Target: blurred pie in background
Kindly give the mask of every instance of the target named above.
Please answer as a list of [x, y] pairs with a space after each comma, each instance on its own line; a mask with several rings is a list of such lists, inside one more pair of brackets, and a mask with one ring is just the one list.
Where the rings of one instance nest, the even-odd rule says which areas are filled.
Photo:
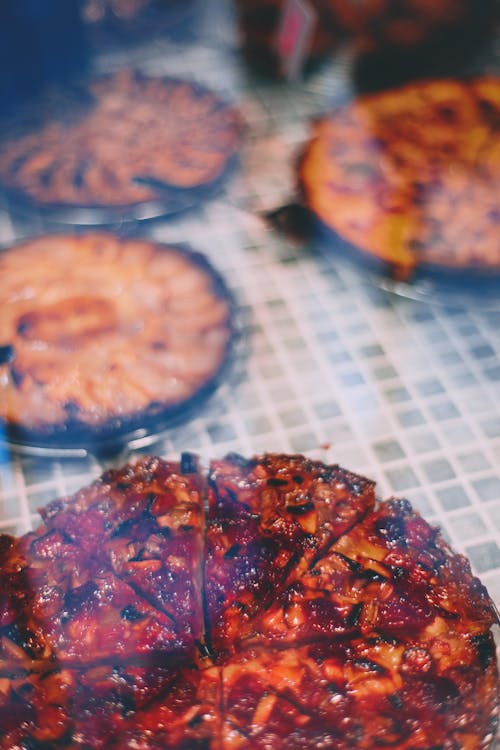
[[222, 279], [204, 257], [185, 248], [159, 245], [142, 239], [119, 239], [112, 234], [95, 232], [78, 236], [62, 235], [44, 236], [26, 241], [0, 254], [1, 306], [0, 341], [4, 364], [0, 368], [0, 423], [12, 439], [60, 446], [119, 439], [126, 433], [139, 428], [155, 428], [182, 418], [217, 386], [231, 349], [234, 333], [232, 299]]
[[398, 277], [408, 277], [417, 266], [425, 266], [490, 273], [500, 273], [500, 246], [498, 242], [500, 223], [500, 79], [493, 77], [483, 77], [463, 82], [445, 79], [414, 82], [398, 89], [360, 97], [315, 122], [298, 166], [300, 186], [306, 204], [323, 225], [353, 246], [389, 264]]
[[241, 50], [252, 70], [280, 77], [284, 72], [279, 50], [279, 37], [286, 11], [292, 7], [297, 10], [298, 18], [308, 13], [315, 19], [303, 63], [305, 72], [344, 45], [349, 45], [356, 55], [395, 55], [418, 54], [414, 62], [424, 67], [428, 61], [419, 55], [441, 53], [441, 45], [448, 45], [448, 54], [460, 50], [475, 36], [484, 37], [498, 21], [498, 11], [493, 0], [484, 0], [480, 3], [469, 0], [234, 0], [239, 24]]
[[65, 101], [64, 92], [56, 103], [48, 101], [46, 109], [32, 122], [11, 122], [4, 128], [0, 145], [0, 182], [19, 199], [35, 206], [108, 207], [127, 207], [162, 199], [166, 202], [179, 200], [179, 193], [191, 203], [201, 196], [195, 192], [215, 187], [224, 177], [237, 152], [241, 133], [241, 119], [236, 109], [207, 88], [188, 81], [149, 77], [127, 70], [98, 78], [79, 91], [73, 92], [73, 100]]

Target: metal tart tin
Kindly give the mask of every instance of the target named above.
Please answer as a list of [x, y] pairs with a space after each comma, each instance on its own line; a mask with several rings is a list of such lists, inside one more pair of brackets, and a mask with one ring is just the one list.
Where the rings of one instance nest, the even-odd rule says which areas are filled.
[[[158, 75], [148, 75], [137, 69], [123, 68], [138, 81], [156, 81], [170, 85], [188, 85], [194, 97], [213, 96], [215, 109], [228, 109], [234, 113], [237, 144], [233, 151], [229, 152], [221, 170], [210, 179], [191, 187], [182, 187], [153, 177], [137, 176], [138, 180], [152, 189], [155, 196], [146, 200], [127, 202], [120, 205], [95, 202], [81, 203], [40, 201], [30, 196], [22, 189], [8, 185], [0, 176], [0, 185], [8, 210], [23, 219], [40, 218], [49, 225], [79, 227], [117, 227], [146, 220], [173, 218], [184, 212], [192, 210], [220, 193], [238, 166], [238, 147], [244, 127], [236, 106], [214, 90], [194, 80]], [[0, 140], [7, 143], [36, 130], [50, 120], [65, 122], [78, 121], [92, 108], [95, 99], [90, 90], [91, 85], [113, 78], [120, 73], [120, 69], [110, 72], [105, 72], [69, 85], [42, 92], [36, 101], [0, 122]], [[126, 152], [122, 158], [128, 159]]]
[[[210, 280], [213, 295], [226, 303], [228, 312], [227, 326], [228, 336], [223, 355], [217, 367], [208, 378], [187, 397], [174, 404], [151, 403], [147, 408], [122, 416], [115, 416], [98, 425], [90, 425], [69, 414], [65, 424], [49, 425], [40, 429], [34, 429], [0, 419], [0, 442], [13, 451], [26, 455], [54, 457], [76, 457], [89, 454], [99, 456], [114, 455], [125, 449], [142, 448], [155, 442], [168, 430], [200, 415], [208, 400], [225, 382], [234, 382], [245, 358], [247, 349], [246, 316], [225, 279], [206, 256], [184, 243], [161, 243], [142, 237], [137, 233], [128, 233], [121, 239], [128, 240], [141, 239], [156, 249], [174, 250], [181, 253], [188, 261], [202, 270]], [[0, 348], [0, 371], [15, 361], [15, 353], [10, 345], [6, 344]], [[31, 237], [2, 250], [12, 251], [37, 237]], [[84, 238], [87, 232], [80, 231], [75, 234]], [[48, 236], [62, 236], [56, 233]]]

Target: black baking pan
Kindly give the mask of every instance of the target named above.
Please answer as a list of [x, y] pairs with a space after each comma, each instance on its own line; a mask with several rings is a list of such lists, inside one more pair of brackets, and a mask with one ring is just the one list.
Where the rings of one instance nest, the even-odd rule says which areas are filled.
[[[194, 385], [189, 393], [178, 398], [151, 400], [146, 405], [128, 410], [122, 406], [109, 416], [94, 423], [88, 421], [72, 402], [65, 403], [65, 421], [29, 424], [14, 420], [5, 410], [0, 418], [0, 432], [3, 442], [21, 453], [61, 455], [81, 450], [98, 455], [115, 453], [133, 443], [147, 444], [172, 427], [202, 414], [207, 399], [225, 382], [232, 380], [237, 364], [243, 361], [246, 349], [245, 324], [242, 309], [222, 275], [204, 255], [183, 244], [164, 244], [142, 239], [138, 234], [129, 234], [125, 239], [108, 232], [83, 232], [70, 236], [79, 240], [72, 249], [75, 264], [78, 264], [78, 242], [84, 242], [90, 237], [112, 238], [120, 244], [140, 242], [155, 253], [170, 252], [205, 275], [210, 293], [216, 304], [223, 303], [226, 308], [224, 323], [222, 352], [208, 375]], [[79, 350], [72, 333], [73, 323], [79, 326], [78, 317], [88, 315], [90, 321], [87, 333], [93, 336], [93, 325], [101, 326], [99, 305], [89, 313], [81, 309], [80, 296], [64, 292], [64, 299], [69, 298], [72, 311], [63, 321], [53, 314], [50, 304], [39, 305], [45, 316], [45, 325], [50, 326], [50, 336], [54, 339], [54, 324], [62, 326], [57, 334], [57, 345], [67, 349], [64, 356], [79, 357]], [[0, 370], [4, 384], [11, 380], [22, 390], [23, 385], [16, 355], [16, 341], [6, 341], [5, 326], [0, 348]], [[0, 263], [6, 252], [18, 254], [32, 241], [65, 241], [67, 234], [52, 234], [26, 240], [0, 252]], [[131, 335], [129, 343], [126, 338], [121, 349], [132, 363], [140, 354]], [[16, 318], [17, 329], [33, 324], [29, 313]], [[103, 340], [104, 362], [106, 368], [115, 366], [110, 354], [109, 363], [105, 336]], [[36, 333], [32, 337], [34, 347], [43, 346], [43, 336]], [[124, 324], [119, 317], [110, 327], [111, 335]], [[158, 351], [168, 349], [168, 345], [156, 340], [154, 344]], [[99, 289], [89, 295], [98, 299]], [[175, 285], [183, 281], [175, 276]], [[110, 284], [120, 283], [115, 279], [110, 279]], [[177, 313], [169, 311], [170, 320]], [[9, 396], [5, 387], [4, 400]], [[182, 337], [182, 332], [177, 332], [177, 338]], [[87, 367], [92, 368], [93, 364], [90, 360]], [[197, 303], [193, 295], [193, 307]], [[140, 380], [134, 385], [140, 388]], [[43, 383], [40, 392], [43, 399]], [[148, 350], [147, 357], [153, 356]], [[56, 369], [53, 378], [58, 376]]]

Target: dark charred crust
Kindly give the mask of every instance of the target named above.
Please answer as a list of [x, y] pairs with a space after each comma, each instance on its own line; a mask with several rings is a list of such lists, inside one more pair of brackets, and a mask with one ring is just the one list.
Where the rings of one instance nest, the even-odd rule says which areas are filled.
[[9, 364], [14, 361], [15, 357], [15, 351], [13, 346], [9, 344], [5, 345], [0, 345], [0, 366], [4, 365]]
[[183, 452], [181, 455], [180, 465], [181, 473], [186, 474], [197, 473], [199, 470], [199, 462], [198, 458], [195, 454], [187, 452]]
[[378, 674], [383, 674], [387, 671], [383, 666], [371, 660], [363, 659], [355, 659], [353, 662], [356, 667], [364, 671], [371, 672]]
[[407, 543], [405, 521], [403, 517], [399, 516], [388, 516], [379, 520], [376, 526], [377, 530], [382, 536], [386, 538], [389, 543], [404, 547]]
[[66, 615], [69, 618], [73, 617], [79, 610], [90, 602], [97, 592], [97, 586], [94, 582], [89, 580], [88, 582], [76, 588], [68, 590], [64, 596], [64, 604]]
[[15, 644], [23, 649], [30, 658], [35, 659], [41, 656], [43, 652], [43, 646], [40, 642], [35, 633], [32, 632], [18, 623], [13, 623], [3, 629], [3, 634]]
[[495, 657], [495, 645], [491, 633], [481, 633], [470, 637], [471, 641], [477, 650], [478, 656], [482, 667], [485, 671]]
[[224, 558], [229, 559], [233, 559], [237, 557], [241, 552], [242, 548], [240, 544], [233, 544], [224, 554]]
[[286, 506], [287, 512], [293, 515], [300, 516], [308, 513], [314, 509], [314, 503], [311, 501], [295, 505], [290, 505]]
[[240, 454], [233, 452], [227, 454], [226, 459], [228, 462], [243, 469], [250, 469], [255, 465], [255, 461], [251, 459], [246, 458]]
[[402, 698], [399, 693], [395, 693], [388, 695], [388, 700], [392, 707], [397, 710], [400, 711], [404, 706], [404, 702]]
[[145, 614], [139, 611], [132, 605], [128, 605], [121, 610], [120, 615], [123, 619], [132, 622], [136, 622], [141, 620], [145, 618]]
[[350, 612], [346, 617], [346, 623], [348, 627], [355, 627], [359, 624], [361, 616], [363, 609], [363, 603], [357, 603], [352, 607]]
[[271, 487], [283, 487], [288, 485], [288, 480], [279, 478], [277, 477], [271, 477], [266, 480], [266, 484]]

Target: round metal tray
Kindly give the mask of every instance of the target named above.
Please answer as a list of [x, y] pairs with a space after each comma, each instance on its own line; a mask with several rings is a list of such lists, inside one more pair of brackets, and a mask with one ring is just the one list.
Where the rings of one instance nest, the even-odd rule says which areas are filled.
[[[160, 243], [151, 241], [156, 247], [180, 250], [193, 263], [201, 267], [211, 279], [213, 291], [217, 297], [227, 302], [229, 314], [228, 326], [229, 336], [224, 354], [217, 368], [210, 377], [187, 398], [172, 405], [158, 403], [131, 415], [111, 419], [99, 426], [91, 426], [70, 417], [64, 426], [37, 431], [0, 420], [0, 442], [14, 452], [26, 455], [53, 457], [76, 457], [88, 454], [99, 456], [113, 455], [125, 449], [135, 449], [155, 443], [164, 432], [200, 415], [209, 397], [225, 382], [231, 382], [239, 376], [239, 370], [246, 356], [247, 342], [245, 331], [247, 326], [245, 313], [224, 278], [205, 255], [182, 243]], [[128, 234], [126, 239], [139, 238], [139, 234]]]

